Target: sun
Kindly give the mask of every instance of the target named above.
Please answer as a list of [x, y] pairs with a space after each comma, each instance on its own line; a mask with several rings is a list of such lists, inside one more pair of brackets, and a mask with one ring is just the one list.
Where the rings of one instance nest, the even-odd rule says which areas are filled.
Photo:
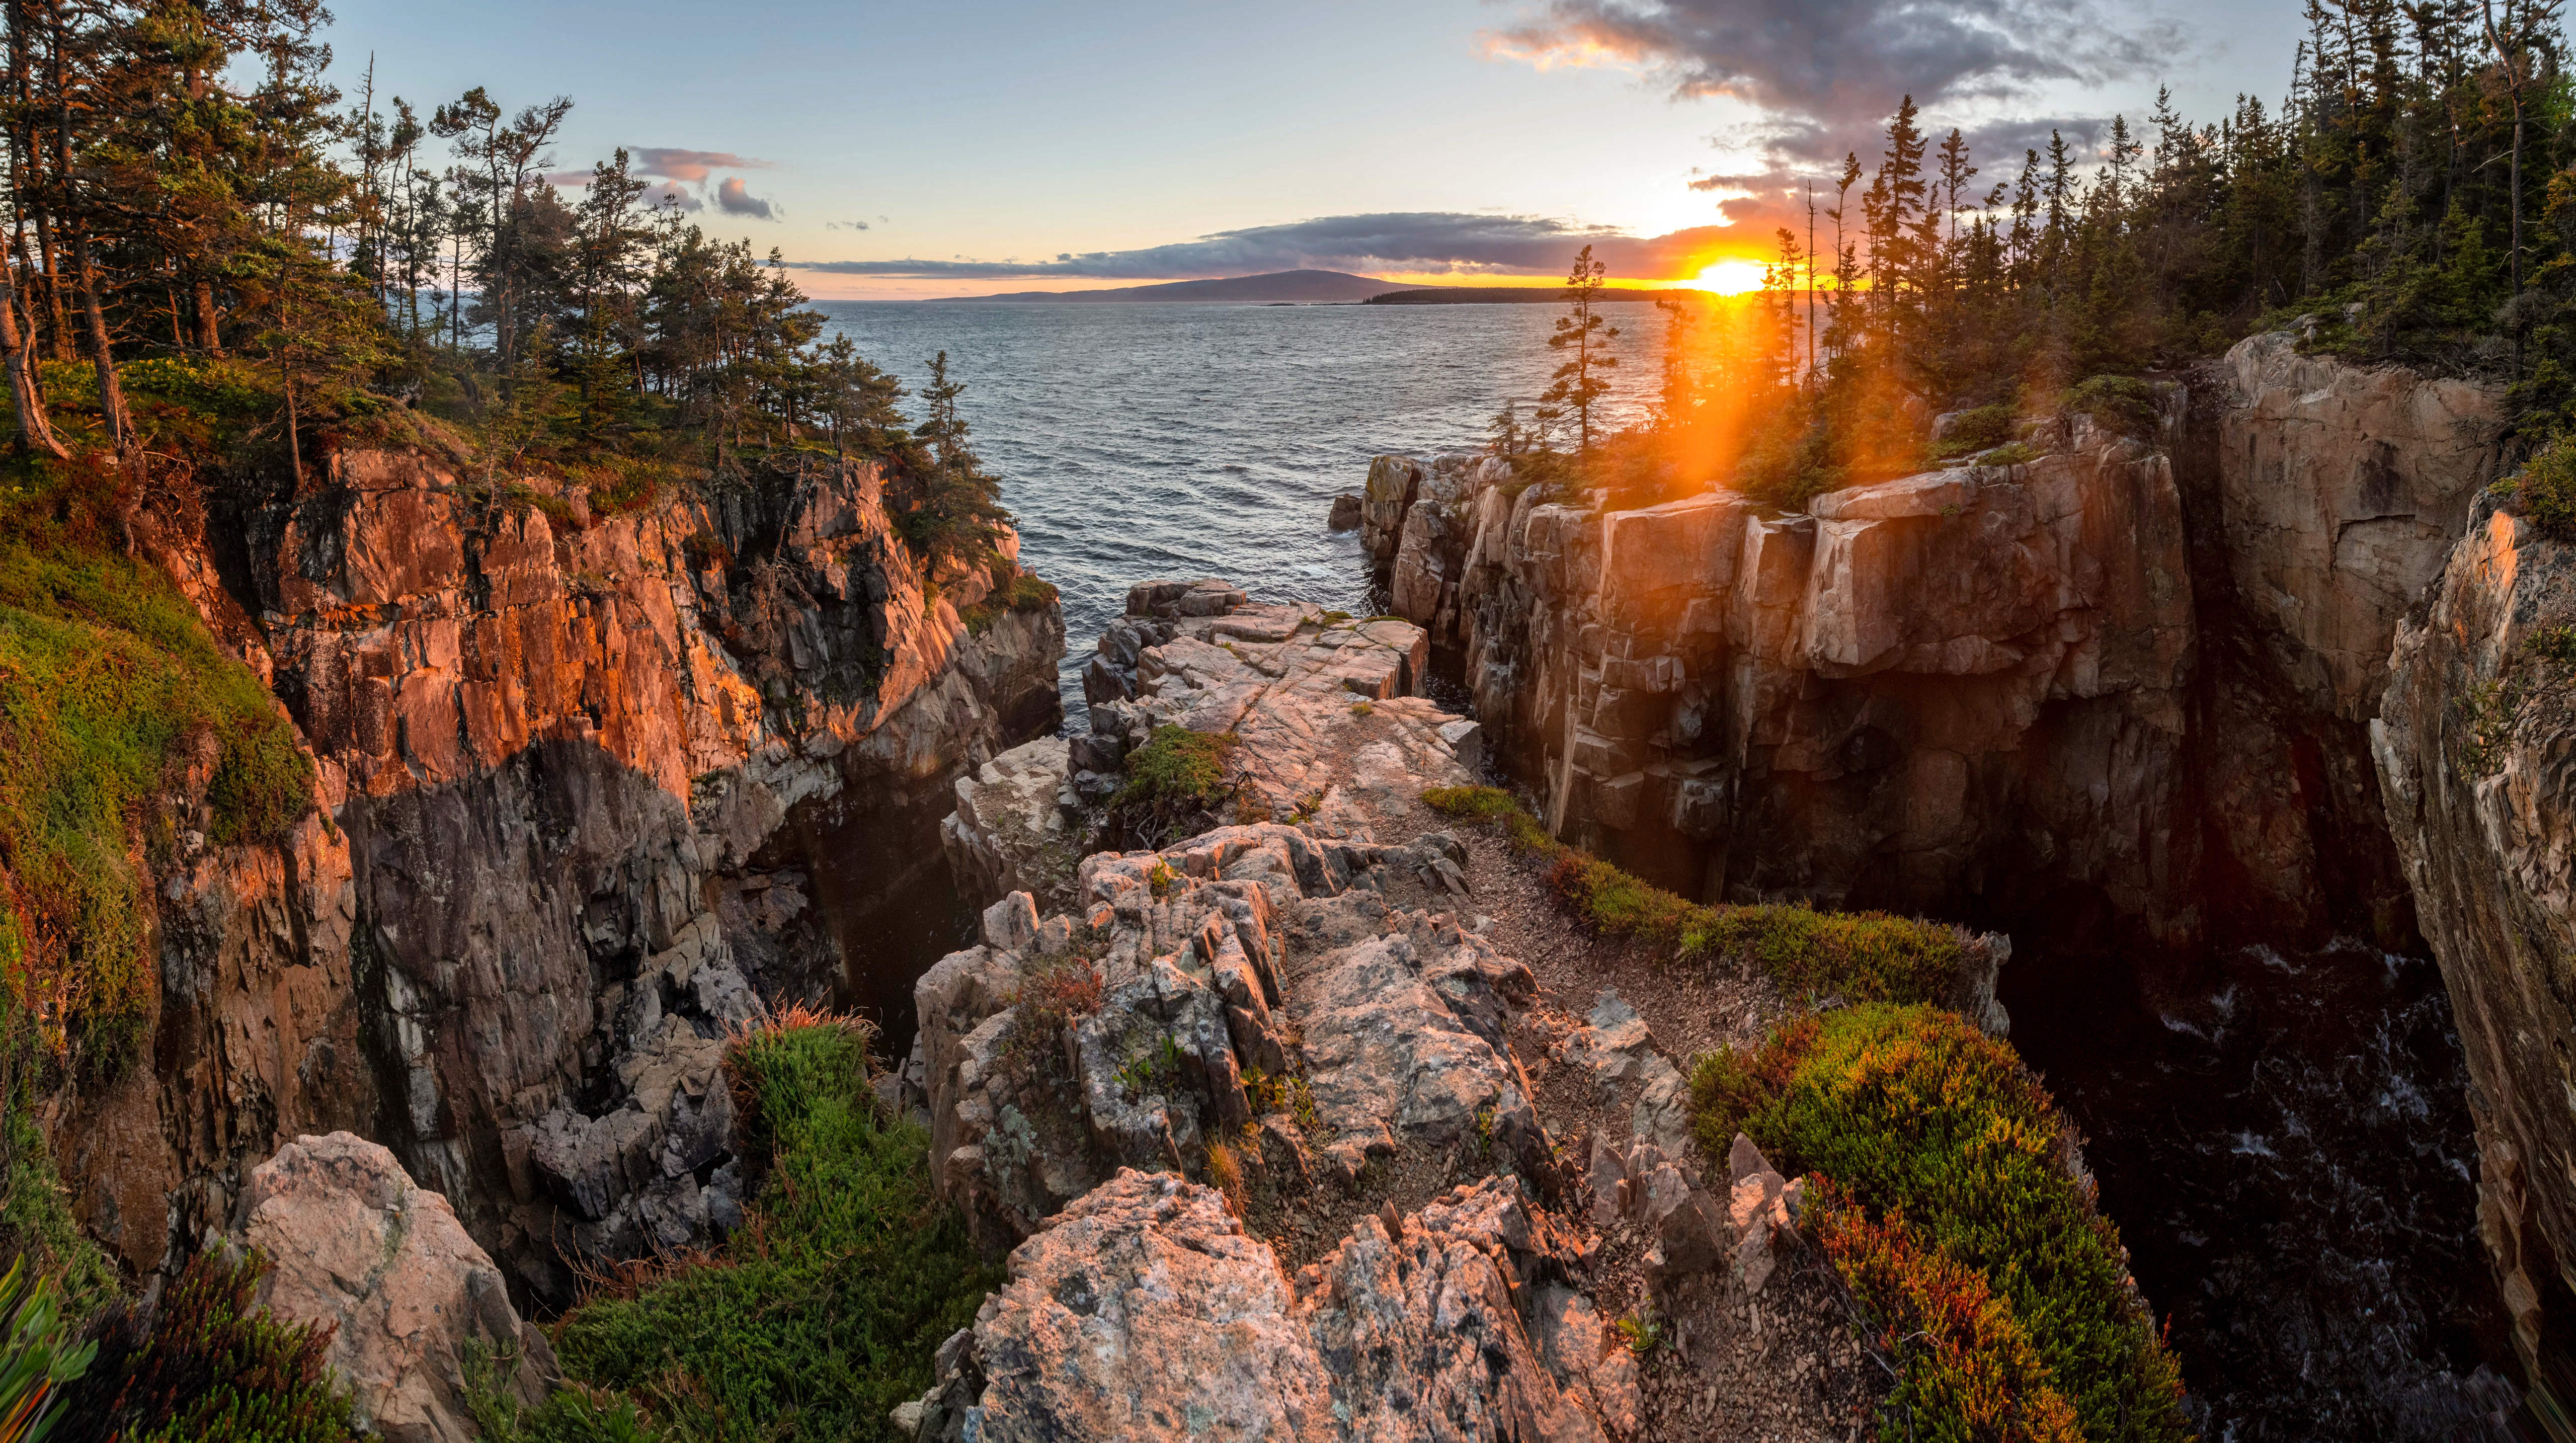
[[1703, 268], [1696, 279], [1695, 288], [1721, 295], [1737, 295], [1759, 290], [1763, 287], [1765, 268], [1760, 262], [1741, 258], [1719, 260]]

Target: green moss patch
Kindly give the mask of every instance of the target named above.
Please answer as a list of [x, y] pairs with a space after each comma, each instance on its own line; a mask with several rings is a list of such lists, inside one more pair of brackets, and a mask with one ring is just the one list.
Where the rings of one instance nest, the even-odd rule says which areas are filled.
[[[970, 1245], [961, 1215], [931, 1193], [926, 1131], [881, 1115], [868, 1085], [868, 1029], [854, 1021], [793, 1014], [738, 1039], [728, 1056], [743, 1150], [767, 1163], [758, 1198], [720, 1256], [672, 1271], [625, 1297], [592, 1300], [565, 1318], [554, 1345], [570, 1379], [627, 1394], [672, 1437], [891, 1439], [890, 1409], [928, 1390], [936, 1345], [965, 1325], [1000, 1276]], [[531, 1416], [484, 1420], [490, 1438], [579, 1436], [569, 1415], [604, 1406], [567, 1392]]]
[[310, 808], [312, 764], [256, 675], [220, 649], [190, 604], [159, 570], [124, 556], [113, 517], [114, 493], [106, 472], [72, 467], [41, 472], [38, 486], [0, 497], [0, 908], [9, 914], [0, 948], [10, 994], [39, 1018], [54, 1041], [85, 1035], [110, 1060], [127, 1055], [138, 1040], [155, 974], [146, 950], [149, 923], [136, 860], [169, 844], [168, 819], [153, 799], [173, 785], [182, 755], [204, 737], [221, 748], [211, 785], [211, 840], [224, 845], [278, 837]]
[[1647, 883], [1618, 867], [1556, 840], [1508, 792], [1492, 787], [1434, 788], [1423, 795], [1425, 803], [1442, 814], [1500, 827], [1518, 850], [1548, 861], [1548, 888], [1559, 904], [1603, 934], [1674, 946], [1686, 961], [1755, 966], [1794, 994], [1895, 1001], [1946, 1000], [1956, 985], [1965, 945], [1954, 928], [1877, 913], [1828, 913], [1800, 905], [1705, 906]]
[[1750, 1055], [1727, 1051], [1700, 1060], [1692, 1080], [1695, 1123], [1703, 1146], [1721, 1155], [1737, 1131], [1747, 1133], [1784, 1172], [1823, 1175], [1811, 1226], [1902, 1371], [1881, 1423], [1883, 1438], [2075, 1438], [2163, 1443], [2190, 1436], [2179, 1410], [2180, 1371], [2130, 1282], [2116, 1228], [2095, 1209], [2089, 1184], [2076, 1176], [2070, 1127], [2013, 1051], [1954, 1014], [1931, 1007], [1873, 1004], [1790, 1021]]

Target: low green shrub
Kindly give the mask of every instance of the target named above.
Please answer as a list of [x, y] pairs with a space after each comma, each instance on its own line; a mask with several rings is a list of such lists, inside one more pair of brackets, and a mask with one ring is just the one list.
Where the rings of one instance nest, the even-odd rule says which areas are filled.
[[1228, 761], [1241, 741], [1236, 733], [1205, 733], [1167, 724], [1157, 728], [1148, 744], [1130, 753], [1126, 760], [1126, 782], [1110, 801], [1120, 827], [1133, 836], [1153, 843], [1172, 835], [1201, 829], [1209, 818], [1226, 814], [1240, 795], [1240, 782], [1229, 776]]
[[738, 1036], [727, 1057], [743, 1151], [767, 1163], [757, 1199], [720, 1257], [670, 1272], [628, 1298], [597, 1297], [566, 1316], [555, 1344], [568, 1378], [633, 1397], [666, 1433], [697, 1438], [893, 1438], [888, 1411], [929, 1388], [934, 1350], [948, 1335], [971, 1322], [984, 1294], [1001, 1280], [970, 1244], [961, 1215], [931, 1192], [926, 1131], [880, 1113], [868, 1084], [868, 1027], [858, 1022], [796, 1012]]
[[2010, 1048], [1953, 1013], [1920, 1005], [1870, 1004], [1791, 1021], [1751, 1055], [1725, 1051], [1700, 1060], [1691, 1079], [1695, 1124], [1702, 1144], [1718, 1155], [1741, 1130], [1784, 1172], [1823, 1174], [1815, 1233], [1905, 1369], [1882, 1434], [1887, 1437], [2116, 1439], [2160, 1443], [2187, 1438], [2178, 1367], [2130, 1283], [2119, 1236], [2073, 1171], [2073, 1137], [2050, 1097]]
[[2576, 437], [2561, 437], [2531, 457], [2511, 484], [2521, 497], [2523, 513], [2545, 534], [2556, 540], [2576, 539]]
[[137, 1326], [131, 1313], [120, 1314], [106, 1330], [97, 1357], [81, 1379], [66, 1389], [64, 1413], [69, 1436], [113, 1439], [125, 1443], [350, 1443], [358, 1437], [349, 1401], [338, 1390], [325, 1360], [330, 1330], [280, 1321], [252, 1301], [269, 1262], [255, 1251], [237, 1260], [211, 1251], [194, 1258], [154, 1309], [148, 1330]]
[[1517, 851], [1548, 860], [1547, 887], [1557, 902], [1600, 933], [1676, 947], [1686, 961], [1756, 966], [1793, 994], [1897, 1001], [1929, 1001], [1947, 998], [1955, 986], [1965, 945], [1955, 928], [1877, 913], [1826, 913], [1801, 904], [1703, 905], [1643, 881], [1623, 869], [1554, 839], [1508, 792], [1494, 787], [1435, 788], [1424, 793], [1425, 804], [1446, 815], [1500, 826]]
[[2102, 374], [2088, 379], [2074, 387], [2065, 400], [2065, 410], [2091, 415], [2099, 423], [2124, 435], [2141, 438], [2153, 436], [2159, 417], [2156, 393], [2150, 384], [2132, 377]]
[[54, 1025], [53, 1046], [76, 1034], [95, 1044], [98, 1061], [118, 1063], [139, 1039], [155, 974], [147, 953], [148, 904], [131, 861], [139, 840], [146, 853], [169, 844], [167, 817], [148, 802], [168, 788], [182, 751], [208, 736], [222, 739], [211, 787], [211, 838], [220, 844], [257, 842], [283, 835], [312, 805], [312, 764], [257, 676], [221, 649], [189, 603], [160, 570], [123, 554], [114, 478], [91, 463], [42, 468], [31, 489], [0, 498], [0, 910], [13, 914], [7, 988], [19, 1004]]
[[2006, 403], [1977, 408], [1962, 413], [1953, 419], [1950, 435], [1934, 445], [1932, 455], [1938, 459], [1947, 459], [1993, 448], [2011, 440], [2017, 410], [2012, 404]]
[[1995, 467], [2027, 464], [2037, 458], [2038, 453], [2025, 443], [2015, 441], [1995, 448], [1980, 456], [1977, 462], [1979, 466]]

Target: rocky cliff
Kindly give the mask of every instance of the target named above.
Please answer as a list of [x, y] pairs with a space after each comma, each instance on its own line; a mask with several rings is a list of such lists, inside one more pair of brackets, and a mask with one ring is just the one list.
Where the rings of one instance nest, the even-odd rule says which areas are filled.
[[[1059, 612], [979, 607], [993, 582], [981, 569], [929, 574], [893, 529], [872, 467], [818, 465], [603, 516], [582, 487], [536, 480], [496, 489], [417, 455], [351, 451], [294, 494], [255, 495], [208, 517], [192, 496], [148, 498], [136, 529], [229, 643], [271, 682], [318, 764], [322, 806], [281, 846], [213, 849], [182, 820], [178, 860], [157, 877], [163, 984], [151, 1066], [55, 1101], [50, 1130], [83, 1220], [138, 1271], [193, 1250], [228, 1222], [249, 1166], [298, 1134], [346, 1130], [385, 1142], [534, 1297], [567, 1296], [563, 1254], [627, 1256], [709, 1237], [739, 1206], [728, 1148], [729, 1098], [716, 1069], [723, 1030], [770, 999], [845, 998], [864, 978], [876, 910], [918, 884], [955, 773], [1055, 721]], [[203, 808], [206, 775], [181, 780], [174, 804]]]
[[2468, 505], [2498, 464], [2495, 396], [2481, 387], [2299, 355], [2287, 333], [2254, 337], [2164, 394], [2152, 435], [2123, 437], [2082, 414], [2024, 419], [2016, 461], [1971, 457], [1913, 478], [1828, 493], [1787, 515], [1721, 491], [1636, 510], [1521, 490], [1490, 457], [1378, 458], [1362, 501], [1363, 541], [1381, 568], [1394, 610], [1425, 625], [1463, 675], [1503, 768], [1541, 793], [1552, 830], [1680, 891], [1715, 901], [1787, 896], [1973, 918], [2033, 935], [2113, 923], [2141, 953], [2172, 957], [2224, 936], [2407, 935], [2404, 890], [2382, 837], [2364, 733], [2399, 612], [2440, 566]]
[[2480, 1230], [2503, 1278], [2518, 1349], [2528, 1365], [2546, 1351], [2564, 1359], [2576, 1274], [2576, 1084], [2576, 849], [2570, 846], [2576, 807], [2576, 715], [2568, 706], [2576, 665], [2576, 557], [2498, 497], [2480, 497], [2435, 586], [2404, 619], [2386, 692], [2371, 733], [2388, 819], [2423, 929], [2442, 967], [2474, 1083], [2470, 1105], [2478, 1130]]

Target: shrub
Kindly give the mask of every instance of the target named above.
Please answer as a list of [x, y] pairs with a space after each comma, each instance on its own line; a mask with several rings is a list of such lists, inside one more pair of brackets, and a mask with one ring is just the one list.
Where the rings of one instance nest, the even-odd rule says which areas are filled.
[[127, 1443], [342, 1443], [356, 1438], [349, 1401], [336, 1390], [325, 1360], [330, 1330], [280, 1321], [252, 1302], [269, 1263], [255, 1251], [237, 1260], [210, 1251], [195, 1258], [162, 1298], [147, 1330], [138, 1329], [129, 1313], [108, 1329], [97, 1359], [66, 1401], [76, 1436], [120, 1439]]
[[2576, 539], [2576, 437], [2558, 439], [2532, 457], [2512, 484], [2520, 495], [2524, 514], [2547, 536], [2561, 541]]
[[633, 1397], [675, 1437], [890, 1437], [886, 1413], [931, 1386], [931, 1360], [938, 1343], [966, 1324], [999, 1276], [970, 1245], [961, 1216], [930, 1190], [927, 1132], [898, 1118], [882, 1116], [868, 1087], [867, 1027], [800, 1011], [738, 1035], [727, 1055], [744, 1149], [759, 1149], [767, 1173], [746, 1225], [733, 1234], [721, 1259], [675, 1271], [632, 1298], [592, 1300], [564, 1319], [556, 1347], [568, 1377]]
[[1241, 741], [1236, 733], [1203, 733], [1168, 724], [1158, 727], [1147, 745], [1130, 753], [1126, 761], [1126, 782], [1111, 799], [1111, 808], [1120, 814], [1120, 823], [1133, 834], [1159, 839], [1183, 831], [1192, 831], [1238, 797], [1238, 783], [1228, 777], [1228, 760]]
[[1801, 1020], [1783, 1028], [1749, 1057], [1725, 1052], [1700, 1061], [1692, 1079], [1694, 1119], [1702, 1143], [1721, 1152], [1736, 1131], [1747, 1133], [1783, 1171], [1822, 1173], [1817, 1232], [1846, 1282], [1899, 1350], [1906, 1372], [1891, 1405], [1911, 1410], [1920, 1437], [2025, 1437], [1997, 1425], [2009, 1421], [2035, 1437], [2175, 1441], [2185, 1437], [2178, 1368], [2131, 1285], [2116, 1228], [2095, 1210], [2089, 1188], [2072, 1170], [2074, 1138], [2048, 1095], [2009, 1048], [1954, 1014], [1931, 1007], [1870, 1004]]
[[2149, 384], [2131, 377], [2102, 374], [2080, 383], [2068, 395], [2064, 409], [2091, 415], [2098, 422], [2123, 435], [2146, 439], [2154, 433], [2159, 417], [2156, 393]]
[[2011, 441], [2016, 412], [2014, 405], [2008, 403], [1981, 407], [1961, 413], [1953, 420], [1950, 435], [1934, 446], [1933, 456], [1944, 459], [1965, 455], [1995, 447]]
[[1546, 885], [1555, 901], [1600, 933], [1675, 946], [1685, 960], [1758, 966], [1783, 987], [1807, 995], [1834, 993], [1853, 999], [1917, 1001], [1944, 1000], [1955, 987], [1965, 945], [1955, 928], [1876, 913], [1824, 913], [1803, 905], [1710, 906], [1694, 903], [1551, 837], [1509, 793], [1495, 787], [1434, 788], [1424, 793], [1425, 804], [1446, 815], [1502, 826], [1517, 850], [1547, 859]]
[[167, 788], [182, 750], [209, 735], [224, 738], [211, 788], [211, 838], [223, 845], [277, 838], [310, 808], [312, 764], [259, 679], [219, 647], [191, 605], [159, 570], [121, 554], [111, 478], [76, 467], [53, 468], [36, 490], [0, 507], [0, 909], [16, 914], [8, 989], [20, 1004], [97, 1044], [101, 1061], [120, 1061], [139, 1037], [155, 975], [146, 953], [148, 904], [130, 858], [137, 849], [167, 845], [168, 832], [135, 834], [164, 815], [147, 803]]
[[1977, 462], [1978, 466], [1995, 467], [2027, 464], [2036, 458], [2038, 453], [2024, 443], [2016, 441], [1995, 448], [1980, 456]]

